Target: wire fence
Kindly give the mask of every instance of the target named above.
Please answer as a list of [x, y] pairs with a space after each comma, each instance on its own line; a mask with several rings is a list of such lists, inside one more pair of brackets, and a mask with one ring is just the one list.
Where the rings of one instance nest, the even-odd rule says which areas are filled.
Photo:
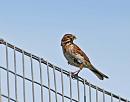
[[130, 102], [126, 99], [114, 94], [99, 87], [88, 82], [87, 80], [80, 77], [75, 78], [71, 78], [70, 72], [67, 71], [62, 69], [35, 55], [27, 52], [7, 42], [2, 39], [0, 39], [0, 102]]

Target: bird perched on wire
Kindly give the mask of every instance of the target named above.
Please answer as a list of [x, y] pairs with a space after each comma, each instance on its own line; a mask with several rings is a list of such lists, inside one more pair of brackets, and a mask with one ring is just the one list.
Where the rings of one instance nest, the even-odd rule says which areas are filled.
[[80, 68], [80, 69], [74, 72], [71, 72], [72, 77], [78, 76], [78, 74], [83, 68], [87, 68], [93, 72], [100, 80], [104, 80], [102, 79], [107, 78], [109, 77], [107, 76], [95, 68], [91, 63], [89, 59], [85, 53], [75, 44], [73, 43], [75, 42], [73, 42], [76, 38], [77, 37], [72, 34], [65, 34], [62, 39], [61, 41], [61, 45], [62, 47], [63, 53], [68, 62], [68, 64], [75, 66]]

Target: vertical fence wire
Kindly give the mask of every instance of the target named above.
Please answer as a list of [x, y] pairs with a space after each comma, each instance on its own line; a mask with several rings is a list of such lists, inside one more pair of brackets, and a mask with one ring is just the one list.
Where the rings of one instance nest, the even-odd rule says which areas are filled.
[[77, 80], [77, 85], [78, 97], [78, 102], [80, 102], [80, 91], [79, 84], [79, 80]]
[[31, 71], [32, 83], [32, 94], [33, 102], [35, 102], [35, 96], [34, 92], [35, 94], [34, 89], [34, 78], [33, 65], [32, 54], [30, 54], [30, 58], [31, 66]]
[[50, 84], [50, 76], [49, 69], [48, 60], [47, 62], [47, 73], [48, 81], [48, 85], [49, 97], [49, 102], [51, 102], [51, 97]]
[[16, 54], [15, 45], [14, 48], [14, 54], [13, 52], [14, 56], [14, 66], [15, 78], [15, 98], [16, 102], [18, 102], [18, 99], [17, 94], [18, 96], [17, 89], [17, 77], [16, 72], [17, 74], [16, 61]]
[[53, 69], [54, 81], [55, 92], [55, 96], [56, 102], [58, 102], [57, 93], [57, 86], [56, 79], [55, 66], [53, 66]]
[[86, 102], [86, 80], [84, 78], [84, 83], [83, 81], [84, 87], [84, 102]]
[[111, 102], [113, 102], [113, 94], [111, 92]]
[[120, 95], [119, 97], [119, 102], [121, 102]]
[[91, 85], [89, 81], [89, 102], [93, 102], [91, 100]]
[[98, 102], [98, 87], [96, 85], [96, 102]]
[[103, 102], [105, 102], [105, 92], [103, 88]]
[[70, 102], [72, 102], [72, 83], [71, 72], [69, 74], [70, 86]]
[[61, 68], [61, 79], [62, 91], [62, 102], [64, 102], [64, 85], [63, 74], [63, 70]]
[[40, 73], [40, 77], [41, 89], [41, 102], [43, 102], [43, 84], [42, 75], [42, 71], [41, 62], [41, 58], [39, 58], [39, 63]]
[[24, 102], [26, 102], [26, 97], [25, 84], [25, 61], [24, 54], [24, 50], [22, 50], [22, 62], [23, 74], [23, 96]]
[[8, 46], [6, 41], [6, 62], [7, 74], [7, 85], [8, 97], [8, 102], [10, 102], [10, 89], [9, 76], [9, 71], [8, 58]]

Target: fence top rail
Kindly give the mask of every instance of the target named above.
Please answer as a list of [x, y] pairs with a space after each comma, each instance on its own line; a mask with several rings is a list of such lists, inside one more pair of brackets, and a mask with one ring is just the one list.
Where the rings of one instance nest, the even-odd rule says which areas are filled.
[[[62, 70], [63, 74], [64, 74], [68, 76], [70, 75], [70, 72], [60, 68], [52, 64], [46, 60], [45, 60], [42, 58], [28, 52], [27, 52], [20, 48], [15, 46], [16, 45], [13, 45], [7, 42], [3, 39], [0, 38], [0, 44], [2, 44], [13, 49], [15, 48], [15, 50], [21, 53], [25, 52], [24, 53], [25, 55], [29, 57], [31, 57], [39, 62], [39, 59], [41, 59], [41, 63], [45, 64], [46, 65], [47, 65], [52, 68], [55, 67], [55, 70], [59, 71], [60, 73]], [[81, 78], [83, 77], [77, 76], [79, 77], [74, 77], [74, 79], [78, 80], [83, 83], [87, 85], [92, 87], [93, 89], [97, 89], [97, 90], [106, 94], [107, 95], [111, 96], [111, 94], [113, 98], [120, 99], [122, 101], [126, 102], [130, 102], [130, 101], [129, 101], [126, 99], [117, 95], [112, 93], [112, 92], [105, 90], [104, 89], [97, 86], [89, 82], [85, 79]]]

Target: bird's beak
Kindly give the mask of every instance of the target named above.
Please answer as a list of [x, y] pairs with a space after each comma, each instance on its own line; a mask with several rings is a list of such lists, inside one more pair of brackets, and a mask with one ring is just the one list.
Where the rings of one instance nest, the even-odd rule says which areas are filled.
[[63, 46], [63, 43], [61, 41], [61, 46]]
[[73, 39], [77, 39], [77, 37], [75, 36], [73, 36]]

